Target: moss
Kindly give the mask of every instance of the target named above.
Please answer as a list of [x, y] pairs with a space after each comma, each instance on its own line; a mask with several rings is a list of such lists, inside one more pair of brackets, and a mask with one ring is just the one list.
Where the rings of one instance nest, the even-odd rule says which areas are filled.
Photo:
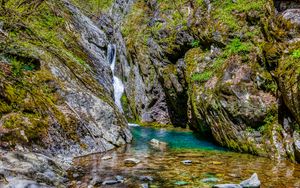
[[212, 14], [215, 19], [229, 27], [229, 29], [233, 30], [237, 30], [241, 28], [243, 26], [240, 23], [241, 18], [238, 16], [242, 16], [239, 14], [243, 14], [252, 11], [258, 11], [263, 12], [262, 10], [264, 9], [265, 5], [268, 2], [265, 0], [259, 0], [255, 1], [247, 0], [238, 0], [234, 2], [231, 0], [226, 0], [222, 1], [215, 1], [213, 2], [213, 6], [219, 8], [214, 9]]
[[291, 56], [292, 56], [292, 58], [296, 59], [300, 59], [300, 49], [296, 49], [298, 50], [294, 50]]
[[213, 72], [209, 71], [207, 71], [200, 73], [196, 73], [192, 75], [192, 81], [204, 82], [207, 81], [213, 76]]
[[114, 1], [112, 0], [71, 0], [72, 3], [80, 8], [86, 14], [92, 17], [93, 16], [97, 16], [104, 12], [105, 12], [110, 8]]

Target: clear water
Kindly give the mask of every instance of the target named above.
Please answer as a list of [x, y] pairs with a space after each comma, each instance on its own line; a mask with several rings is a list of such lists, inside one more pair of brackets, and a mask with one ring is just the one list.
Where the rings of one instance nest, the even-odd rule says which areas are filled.
[[132, 143], [132, 149], [144, 152], [148, 151], [150, 146], [149, 143], [151, 139], [155, 139], [168, 143], [169, 150], [170, 149], [175, 150], [183, 149], [206, 150], [214, 150], [225, 151], [225, 149], [221, 147], [217, 146], [211, 142], [207, 141], [207, 140], [196, 135], [192, 132], [188, 131], [184, 131], [161, 129], [155, 129], [147, 127], [141, 127], [135, 126], [137, 127], [131, 127], [132, 134], [134, 139]]
[[[74, 167], [70, 172], [70, 187], [82, 188], [91, 187], [129, 187], [138, 188], [144, 183], [148, 183], [150, 188], [167, 187], [210, 188], [215, 184], [226, 183], [238, 183], [250, 177], [253, 173], [257, 173], [262, 184], [261, 188], [285, 188], [300, 187], [300, 165], [294, 164], [287, 161], [273, 161], [269, 159], [246, 154], [237, 153], [228, 151], [196, 136], [192, 133], [184, 130], [176, 130], [156, 129], [136, 126], [131, 128], [135, 140], [130, 144], [115, 150], [102, 154], [95, 154], [78, 158], [74, 160]], [[168, 143], [168, 148], [161, 150], [152, 147], [148, 142], [154, 138]], [[114, 179], [117, 176], [124, 176], [124, 182], [113, 185], [102, 185], [101, 182]], [[129, 167], [123, 162], [129, 158], [135, 158], [142, 161], [136, 165]], [[154, 180], [149, 182], [141, 179], [141, 176], [151, 176]], [[184, 160], [191, 160], [193, 164], [187, 165], [180, 162]], [[211, 178], [217, 182], [202, 182], [206, 178]], [[96, 179], [98, 184], [94, 185]]]

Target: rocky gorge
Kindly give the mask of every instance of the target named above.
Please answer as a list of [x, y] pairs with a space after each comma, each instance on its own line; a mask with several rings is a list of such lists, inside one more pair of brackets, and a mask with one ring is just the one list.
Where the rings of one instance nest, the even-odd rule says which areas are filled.
[[177, 127], [189, 129], [221, 146], [237, 152], [247, 153], [277, 161], [287, 160], [293, 163], [300, 163], [300, 67], [300, 1], [278, 0], [194, 0], [171, 1], [167, 0], [36, 0], [30, 1], [3, 0], [0, 4], [0, 173], [0, 186], [17, 187], [24, 184], [45, 187], [65, 187], [70, 186], [67, 170], [71, 168], [73, 158], [109, 151], [131, 143], [133, 137], [127, 122], [148, 126], [164, 128]]

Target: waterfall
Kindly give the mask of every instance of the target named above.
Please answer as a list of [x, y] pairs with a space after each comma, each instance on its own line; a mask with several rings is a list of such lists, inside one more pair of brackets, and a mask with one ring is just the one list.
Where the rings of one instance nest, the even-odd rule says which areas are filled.
[[121, 101], [121, 98], [123, 94], [124, 90], [124, 86], [121, 80], [117, 77], [116, 77], [114, 73], [116, 61], [116, 45], [114, 44], [109, 44], [108, 47], [107, 54], [107, 58], [110, 65], [111, 70], [113, 75], [113, 79], [114, 97], [115, 103], [119, 109], [123, 112]]

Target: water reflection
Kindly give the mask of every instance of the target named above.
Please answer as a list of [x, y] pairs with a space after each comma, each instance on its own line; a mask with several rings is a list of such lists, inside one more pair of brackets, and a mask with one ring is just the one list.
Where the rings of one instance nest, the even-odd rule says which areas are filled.
[[[262, 187], [276, 187], [280, 188], [287, 187], [300, 187], [300, 166], [285, 161], [279, 162], [275, 162], [268, 159], [245, 154], [240, 154], [227, 151], [204, 140], [199, 140], [190, 132], [182, 132], [171, 130], [158, 130], [149, 128], [135, 127], [132, 130], [135, 141], [131, 144], [105, 154], [96, 154], [75, 159], [75, 166], [73, 171], [70, 171], [70, 175], [74, 180], [70, 186], [71, 187], [140, 187], [142, 183], [146, 183], [140, 176], [151, 176], [154, 180], [149, 183], [150, 187], [176, 187], [180, 184], [184, 187], [209, 187], [216, 182], [206, 182], [200, 181], [204, 178], [211, 178], [219, 183], [237, 183], [251, 176], [256, 171], [262, 183]], [[168, 142], [169, 148], [166, 152], [152, 148], [149, 142], [153, 138]], [[123, 183], [106, 186], [101, 185], [103, 181], [115, 179], [117, 175], [125, 178]], [[137, 166], [129, 167], [124, 164], [124, 160], [128, 158], [135, 158], [141, 161]], [[192, 160], [192, 165], [185, 165], [180, 162], [183, 160]]]

